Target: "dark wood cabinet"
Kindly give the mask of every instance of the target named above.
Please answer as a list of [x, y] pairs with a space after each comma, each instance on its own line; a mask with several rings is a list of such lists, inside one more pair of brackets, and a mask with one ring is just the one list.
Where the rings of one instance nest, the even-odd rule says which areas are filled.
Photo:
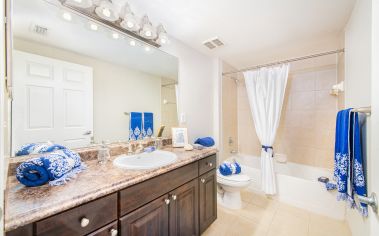
[[170, 201], [167, 194], [161, 197], [121, 218], [120, 221], [121, 236], [167, 236], [169, 231], [169, 203]]
[[75, 236], [87, 235], [92, 236], [117, 236], [198, 236], [217, 218], [216, 187], [216, 154], [197, 161], [193, 162], [163, 174], [97, 199], [57, 214], [6, 233], [6, 236], [30, 236], [34, 235]]
[[198, 219], [198, 211], [199, 207], [198, 202], [199, 195], [198, 190], [198, 181], [199, 180], [195, 179], [169, 193], [170, 194], [170, 219], [169, 218], [170, 226], [170, 235], [190, 236], [199, 235]]
[[199, 177], [199, 211], [200, 233], [203, 233], [209, 226], [211, 224], [216, 220], [217, 216], [217, 186], [216, 171], [210, 171]]

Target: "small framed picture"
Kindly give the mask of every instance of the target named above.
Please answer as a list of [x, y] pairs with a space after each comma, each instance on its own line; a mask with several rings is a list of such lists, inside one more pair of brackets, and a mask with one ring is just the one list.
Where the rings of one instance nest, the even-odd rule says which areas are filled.
[[184, 147], [187, 143], [188, 145], [188, 139], [187, 128], [172, 128], [172, 146], [175, 147]]

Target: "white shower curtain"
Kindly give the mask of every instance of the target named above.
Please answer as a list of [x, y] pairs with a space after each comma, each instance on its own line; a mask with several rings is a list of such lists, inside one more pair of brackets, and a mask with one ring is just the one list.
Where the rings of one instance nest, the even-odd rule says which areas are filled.
[[281, 111], [283, 103], [287, 81], [289, 68], [288, 63], [283, 65], [269, 68], [261, 68], [257, 70], [244, 72], [245, 82], [250, 106], [257, 135], [262, 145], [261, 156], [261, 178], [262, 190], [267, 194], [272, 195], [276, 194], [276, 189], [275, 176], [273, 164], [273, 150], [272, 146], [275, 139], [277, 129], [279, 124]]

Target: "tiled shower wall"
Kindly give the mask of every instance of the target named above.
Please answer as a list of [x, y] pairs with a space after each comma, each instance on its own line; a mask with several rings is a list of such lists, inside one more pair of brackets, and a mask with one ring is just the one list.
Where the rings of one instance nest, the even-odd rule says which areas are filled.
[[[338, 97], [330, 95], [331, 86], [337, 83], [337, 64], [325, 66], [317, 66], [299, 70], [295, 67], [291, 69], [287, 86], [285, 99], [282, 112], [281, 119], [274, 146], [274, 152], [279, 153], [286, 154], [288, 161], [308, 165], [327, 168], [332, 168], [333, 164], [333, 159], [335, 118], [337, 110]], [[238, 129], [239, 153], [260, 156], [260, 144], [256, 134], [248, 101], [245, 85], [242, 78], [238, 86]]]
[[[232, 75], [223, 77], [222, 84], [222, 146], [220, 158], [220, 162], [226, 159], [232, 155], [234, 151], [238, 151], [238, 138], [237, 127], [238, 121], [237, 114], [238, 116], [237, 107], [237, 82], [232, 78], [236, 78], [236, 75]], [[223, 72], [232, 71], [236, 69], [226, 63], [223, 63]]]

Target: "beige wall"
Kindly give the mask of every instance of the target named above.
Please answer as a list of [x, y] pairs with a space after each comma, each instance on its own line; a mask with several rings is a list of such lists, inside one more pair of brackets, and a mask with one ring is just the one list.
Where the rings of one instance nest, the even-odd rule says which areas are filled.
[[[361, 0], [356, 2], [355, 6], [349, 21], [345, 29], [345, 58], [346, 88], [345, 97], [346, 107], [355, 107], [372, 106], [372, 115], [367, 118], [366, 125], [363, 129], [363, 147], [364, 159], [366, 163], [366, 173], [368, 193], [379, 192], [379, 174], [378, 169], [379, 163], [378, 159], [379, 153], [378, 145], [379, 141], [379, 102], [379, 85], [378, 80], [379, 46], [379, 2], [375, 0]], [[368, 218], [361, 217], [357, 210], [353, 209], [348, 209], [346, 213], [346, 218], [351, 230], [353, 236], [374, 236], [379, 235], [379, 217], [369, 206]]]
[[94, 99], [93, 103], [94, 107], [94, 134], [95, 142], [127, 140], [129, 135], [129, 117], [125, 116], [123, 112], [141, 111], [154, 112], [155, 133], [161, 123], [161, 78], [125, 67], [69, 51], [44, 45], [38, 43], [15, 38], [14, 43], [15, 49], [83, 65], [93, 67]]
[[[334, 135], [335, 117], [337, 110], [337, 97], [330, 95], [330, 89], [337, 81], [337, 60], [336, 56], [330, 56], [328, 57], [320, 58], [292, 64], [291, 67], [280, 123], [274, 147], [275, 153], [282, 153], [287, 155], [288, 161], [303, 164], [328, 168], [332, 168], [333, 164]], [[238, 129], [239, 151], [241, 153], [259, 156], [260, 152], [260, 144], [256, 134], [246, 92], [245, 84], [241, 82], [238, 87]]]

